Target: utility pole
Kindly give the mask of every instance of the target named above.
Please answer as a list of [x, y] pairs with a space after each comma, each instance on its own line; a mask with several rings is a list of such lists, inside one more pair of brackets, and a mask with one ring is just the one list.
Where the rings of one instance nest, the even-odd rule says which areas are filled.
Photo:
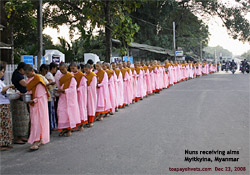
[[202, 39], [200, 42], [200, 58], [202, 62], [202, 56], [203, 58], [202, 51]]
[[42, 0], [38, 0], [37, 9], [37, 26], [38, 42], [38, 55], [37, 60], [38, 58], [37, 63], [37, 70], [39, 70], [42, 60], [43, 54], [43, 44], [42, 29], [43, 29], [42, 22]]
[[174, 56], [176, 62], [176, 46], [175, 33], [175, 22], [173, 22], [173, 44]]

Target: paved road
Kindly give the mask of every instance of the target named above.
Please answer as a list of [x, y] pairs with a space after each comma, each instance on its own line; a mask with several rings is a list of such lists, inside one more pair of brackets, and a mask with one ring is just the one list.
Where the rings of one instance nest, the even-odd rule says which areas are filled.
[[[14, 149], [8, 152], [1, 152], [1, 173], [4, 174], [176, 174], [176, 172], [169, 171], [169, 168], [184, 168], [188, 167], [209, 168], [213, 168], [212, 174], [216, 174], [214, 167], [247, 167], [247, 171], [237, 174], [249, 174], [249, 106], [249, 92], [250, 76], [239, 74], [233, 75], [229, 74], [215, 74], [180, 83], [166, 90], [163, 90], [160, 95], [153, 95], [141, 101], [122, 110], [101, 122], [96, 122], [92, 129], [87, 129], [83, 132], [74, 132], [71, 138], [62, 137], [57, 136], [57, 132], [52, 135], [51, 142], [35, 152], [28, 152], [29, 145], [20, 146], [16, 144]], [[194, 162], [189, 163], [184, 161], [186, 156], [209, 157], [213, 160], [216, 155], [185, 155], [185, 150], [193, 151], [228, 150], [239, 151], [239, 155], [228, 155], [224, 156], [220, 155], [217, 157], [238, 157], [240, 161], [231, 163], [205, 162], [202, 163]], [[188, 174], [206, 174], [206, 172], [188, 172]], [[231, 172], [232, 175], [238, 172]]]

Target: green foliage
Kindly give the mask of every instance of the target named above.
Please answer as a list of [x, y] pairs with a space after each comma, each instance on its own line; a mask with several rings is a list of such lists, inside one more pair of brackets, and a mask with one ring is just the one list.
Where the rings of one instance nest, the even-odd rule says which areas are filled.
[[[114, 0], [110, 1], [102, 0], [65, 0], [61, 1], [49, 0], [44, 0], [43, 17], [44, 23], [44, 27], [49, 26], [58, 29], [58, 25], [67, 24], [70, 28], [70, 34], [71, 38], [76, 29], [79, 29], [80, 38], [75, 41], [72, 41], [72, 45], [66, 42], [64, 39], [60, 38], [60, 43], [56, 46], [53, 45], [50, 37], [44, 35], [44, 49], [51, 48], [60, 50], [66, 54], [66, 60], [72, 60], [83, 61], [83, 53], [90, 52], [97, 53], [103, 60], [105, 57], [105, 49], [107, 46], [107, 38], [105, 38], [105, 27], [111, 31], [112, 37], [121, 41], [120, 55], [127, 55], [127, 48], [128, 44], [134, 41], [140, 43], [171, 49], [173, 48], [173, 37], [172, 22], [176, 21], [176, 40], [177, 46], [181, 47], [188, 52], [192, 51], [199, 55], [201, 42], [204, 47], [207, 46], [209, 36], [208, 27], [205, 22], [201, 20], [197, 16], [207, 17], [214, 16], [220, 17], [229, 34], [235, 39], [247, 42], [250, 42], [250, 26], [249, 21], [243, 16], [249, 12], [250, 4], [250, 0], [233, 0], [238, 6], [229, 6], [218, 0], [206, 1], [208, 0], [170, 0], [158, 1], [140, 0], [136, 1], [126, 0]], [[37, 1], [29, 0], [5, 0], [4, 8], [8, 25], [13, 25], [13, 30], [12, 34], [14, 42], [15, 54], [15, 61], [18, 62], [21, 54], [30, 54], [37, 55], [36, 12], [36, 5]], [[106, 9], [109, 8], [110, 23], [107, 22]]]
[[204, 48], [204, 53], [205, 51], [204, 56], [206, 58], [210, 58], [208, 57], [212, 58], [210, 57], [214, 58], [216, 52], [217, 60], [220, 56], [220, 54], [223, 58], [227, 57], [225, 58], [232, 58], [233, 54], [229, 50], [225, 49], [221, 46], [217, 46], [215, 47], [208, 47]]
[[134, 24], [132, 20], [129, 16], [121, 15], [117, 23], [121, 25], [118, 25], [115, 23], [112, 24], [113, 32], [113, 38], [120, 40], [122, 44], [122, 46], [120, 50], [120, 55], [123, 56], [127, 55], [127, 51], [128, 44], [129, 44], [134, 41], [133, 39], [134, 35], [138, 32], [140, 27], [136, 24]]
[[250, 61], [250, 50], [246, 51], [248, 52], [243, 53], [240, 57], [243, 59], [248, 59], [246, 60]]
[[140, 32], [135, 35], [135, 41], [139, 43], [143, 43], [164, 48], [173, 49], [173, 20], [176, 24], [176, 41], [177, 47], [182, 47], [183, 50], [188, 52], [191, 50], [195, 53], [199, 55], [200, 50], [200, 43], [202, 42], [203, 45], [206, 46], [208, 42], [209, 33], [208, 32], [208, 26], [196, 17], [190, 10], [185, 8], [178, 3], [174, 1], [145, 1], [137, 11], [131, 14], [131, 16], [135, 22], [140, 26]]
[[[96, 28], [100, 28], [99, 32], [102, 32], [105, 27], [112, 31], [112, 36], [122, 41], [122, 46], [120, 52], [124, 55], [128, 44], [133, 41], [133, 37], [135, 33], [139, 31], [138, 25], [134, 24], [131, 18], [125, 14], [135, 11], [140, 5], [140, 1], [113, 0], [112, 3], [109, 3], [110, 14], [111, 24], [108, 24], [105, 17], [105, 8], [107, 8], [106, 1], [102, 0], [94, 1], [90, 1], [82, 0], [78, 1], [72, 0], [66, 1], [48, 1], [45, 10], [45, 25], [56, 28], [58, 27], [58, 25], [66, 24], [70, 25], [70, 30], [72, 34], [76, 27], [80, 32], [81, 36], [80, 40], [87, 43], [82, 43], [82, 45], [85, 45], [91, 41], [87, 39], [94, 39], [96, 38], [87, 37], [86, 39], [86, 35], [94, 35], [88, 32]], [[99, 47], [101, 48], [104, 46], [100, 43]], [[89, 31], [87, 29], [90, 28]]]
[[228, 30], [228, 34], [232, 36], [235, 39], [246, 42], [250, 42], [250, 26], [249, 19], [246, 19], [245, 16], [250, 10], [250, 1], [248, 0], [230, 0], [230, 3], [235, 5], [231, 5], [218, 0], [205, 1], [203, 0], [184, 0], [180, 1], [180, 5], [181, 4], [192, 11], [193, 12], [197, 13], [197, 12], [201, 15], [213, 16], [217, 16], [222, 20], [223, 24], [227, 29]]

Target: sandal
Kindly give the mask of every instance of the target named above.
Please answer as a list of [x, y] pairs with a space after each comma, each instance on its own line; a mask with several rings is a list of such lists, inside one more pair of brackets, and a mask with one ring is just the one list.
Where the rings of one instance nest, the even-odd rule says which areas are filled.
[[6, 151], [10, 149], [10, 148], [7, 147], [9, 146], [1, 146], [1, 151]]
[[14, 144], [25, 144], [25, 142], [21, 140], [16, 140], [15, 139]]
[[93, 127], [93, 123], [88, 123], [90, 124], [87, 124], [88, 129], [89, 128]]
[[59, 136], [64, 136], [66, 134], [67, 130], [62, 130], [59, 134]]
[[65, 137], [67, 137], [71, 136], [72, 132], [71, 134], [71, 131], [67, 131]]
[[23, 137], [20, 139], [24, 142], [27, 142], [29, 140], [27, 138]]
[[103, 121], [103, 117], [101, 115], [101, 117], [96, 120], [98, 121]]
[[82, 126], [80, 126], [79, 131], [84, 131], [84, 127]]
[[33, 144], [30, 148], [31, 151], [35, 151], [39, 149], [39, 145], [38, 147], [39, 143], [40, 142], [37, 142]]

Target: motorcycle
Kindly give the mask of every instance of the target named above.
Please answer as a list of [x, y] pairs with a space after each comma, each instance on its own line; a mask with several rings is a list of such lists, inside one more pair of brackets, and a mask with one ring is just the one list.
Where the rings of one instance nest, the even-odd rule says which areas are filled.
[[225, 71], [228, 72], [229, 68], [229, 66], [227, 64], [225, 67]]
[[240, 69], [243, 74], [245, 73], [245, 66], [241, 65]]
[[249, 66], [248, 64], [245, 68], [246, 73], [249, 73]]
[[232, 72], [233, 75], [236, 71], [236, 66], [232, 66], [231, 70]]

